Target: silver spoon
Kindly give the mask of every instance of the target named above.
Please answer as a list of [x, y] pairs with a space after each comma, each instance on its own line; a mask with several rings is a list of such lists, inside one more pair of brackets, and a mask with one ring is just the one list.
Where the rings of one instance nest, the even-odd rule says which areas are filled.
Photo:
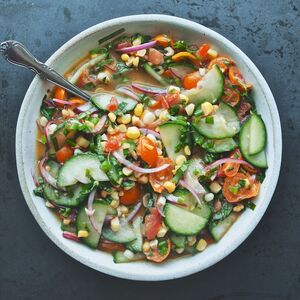
[[87, 101], [91, 101], [91, 96], [76, 86], [71, 83], [53, 69], [41, 62], [37, 59], [28, 51], [24, 45], [16, 41], [12, 40], [8, 40], [1, 43], [0, 51], [3, 55], [6, 60], [11, 63], [19, 66], [27, 68], [37, 74], [43, 79], [55, 84], [65, 89], [71, 93]]

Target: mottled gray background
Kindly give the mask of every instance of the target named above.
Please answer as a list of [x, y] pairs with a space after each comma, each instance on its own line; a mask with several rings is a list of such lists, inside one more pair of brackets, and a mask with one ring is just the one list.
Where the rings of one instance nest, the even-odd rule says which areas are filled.
[[253, 60], [268, 82], [277, 102], [281, 118], [283, 133], [283, 163], [279, 183], [272, 201], [264, 217], [250, 237], [233, 253], [221, 262], [205, 271], [186, 278], [168, 282], [147, 283], [143, 282], [132, 282], [115, 278], [96, 272], [77, 262], [58, 249], [44, 234], [32, 216], [22, 196], [17, 177], [14, 144], [16, 121], [23, 97], [33, 77], [31, 73], [0, 60], [0, 193], [1, 200], [0, 213], [0, 299], [187, 299], [202, 299], [219, 300], [240, 299], [244, 300], [261, 299], [300, 299], [300, 248], [299, 149], [300, 108], [299, 89], [299, 33], [299, 1], [242, 1], [162, 1], [80, 1], [76, 0], [68, 1], [51, 0], [35, 1], [6, 1], [0, 0], [0, 40], [15, 39], [25, 43], [40, 60], [45, 60], [59, 47], [73, 36], [90, 26], [108, 19], [120, 16], [144, 13], [162, 13], [186, 18], [202, 24], [222, 34], [236, 44]]

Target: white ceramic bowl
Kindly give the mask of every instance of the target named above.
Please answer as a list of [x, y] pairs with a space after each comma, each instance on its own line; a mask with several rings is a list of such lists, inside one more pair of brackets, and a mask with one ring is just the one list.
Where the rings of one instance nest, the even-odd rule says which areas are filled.
[[282, 143], [280, 120], [275, 102], [271, 92], [264, 78], [249, 58], [237, 47], [221, 35], [199, 24], [179, 18], [163, 15], [137, 15], [114, 19], [94, 26], [77, 35], [65, 44], [50, 57], [47, 64], [55, 68], [58, 72], [63, 73], [76, 61], [97, 45], [98, 39], [122, 27], [129, 33], [141, 32], [146, 34], [171, 33], [174, 38], [182, 38], [199, 44], [208, 40], [218, 50], [228, 54], [234, 59], [248, 81], [254, 83], [254, 97], [258, 110], [262, 115], [266, 125], [268, 135], [267, 148], [267, 155], [269, 167], [259, 195], [255, 202], [257, 206], [254, 211], [246, 210], [221, 240], [217, 243], [208, 247], [204, 252], [196, 255], [168, 261], [159, 265], [147, 262], [138, 262], [127, 264], [114, 264], [111, 255], [100, 251], [94, 251], [84, 245], [63, 238], [58, 221], [53, 215], [49, 209], [45, 207], [44, 201], [33, 194], [34, 184], [30, 173], [34, 170], [35, 160], [36, 119], [38, 118], [41, 101], [46, 91], [51, 85], [43, 81], [37, 76], [33, 80], [25, 96], [18, 119], [16, 139], [16, 156], [19, 179], [24, 196], [30, 209], [40, 226], [53, 242], [65, 252], [82, 263], [104, 273], [123, 278], [135, 280], [146, 280], [150, 281], [165, 280], [182, 277], [202, 270], [216, 263], [228, 255], [243, 242], [257, 225], [267, 208], [275, 189], [279, 174], [281, 161]]

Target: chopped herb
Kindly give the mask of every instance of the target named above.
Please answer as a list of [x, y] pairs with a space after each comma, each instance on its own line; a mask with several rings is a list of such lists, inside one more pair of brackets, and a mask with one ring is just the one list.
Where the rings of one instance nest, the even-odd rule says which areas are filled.
[[240, 189], [240, 186], [239, 185], [235, 185], [233, 186], [229, 186], [229, 188], [228, 188], [230, 192], [236, 195], [236, 193], [237, 195]]
[[117, 62], [116, 65], [116, 71], [113, 75], [114, 80], [115, 79], [119, 77], [120, 75], [132, 70], [132, 69], [127, 66], [127, 65], [122, 62]]
[[116, 114], [114, 115], [119, 115], [124, 113], [125, 107], [126, 109], [127, 104], [126, 102], [122, 102], [118, 105], [118, 109], [114, 112]]
[[94, 89], [95, 88], [95, 84], [91, 82], [86, 83], [83, 87], [83, 89], [89, 91]]
[[69, 132], [66, 128], [63, 130], [63, 133], [66, 137], [69, 133]]
[[210, 124], [214, 124], [214, 117], [212, 116], [207, 116], [205, 119], [205, 123]]
[[173, 178], [173, 182], [176, 184], [178, 183], [180, 179], [181, 179], [188, 168], [189, 164], [188, 160], [187, 162], [186, 160], [181, 166], [176, 172], [176, 173]]
[[175, 116], [173, 115], [178, 115], [180, 108], [180, 106], [179, 105], [176, 105], [172, 106], [169, 110], [170, 115]]
[[221, 209], [217, 212], [213, 214], [212, 221], [219, 221], [223, 220], [230, 215], [230, 214], [232, 210], [232, 205], [227, 202], [224, 202]]
[[72, 211], [72, 209], [70, 208], [60, 208], [59, 210], [59, 214], [65, 218], [68, 218]]
[[211, 153], [206, 153], [203, 158], [204, 162], [207, 164], [209, 164], [215, 161], [216, 159], [217, 161], [217, 159], [216, 155], [215, 155]]
[[42, 185], [38, 185], [40, 186], [36, 187], [33, 191], [35, 195], [43, 198], [44, 196], [44, 186]]
[[77, 145], [74, 141], [70, 139], [66, 139], [66, 143], [72, 147], [75, 147]]
[[142, 103], [143, 104], [146, 106], [150, 106], [149, 105], [151, 102], [151, 98], [148, 96], [144, 94], [140, 95], [139, 96], [140, 100]]
[[97, 71], [102, 71], [106, 65], [108, 65], [114, 62], [114, 60], [110, 58], [108, 59], [107, 59], [96, 64], [96, 67]]
[[38, 141], [43, 144], [45, 144], [43, 145], [47, 144], [47, 139], [45, 135], [41, 135], [41, 136]]
[[256, 206], [256, 204], [251, 201], [245, 201], [244, 203], [245, 207], [252, 209], [250, 210], [255, 210]]
[[185, 51], [187, 48], [187, 44], [186, 42], [182, 40], [179, 40], [175, 42], [173, 46], [173, 48], [183, 51]]
[[262, 171], [259, 173], [258, 173], [256, 177], [258, 178], [256, 179], [262, 183], [264, 181], [265, 177], [265, 171], [264, 170]]
[[41, 115], [42, 115], [48, 120], [50, 120], [55, 112], [55, 108], [53, 107], [51, 107], [47, 106], [43, 103], [40, 109], [40, 111]]
[[158, 244], [158, 250], [159, 254], [163, 256], [167, 254], [168, 248], [167, 242], [164, 239], [162, 242], [161, 240]]
[[245, 187], [246, 184], [246, 180], [242, 179], [240, 180], [239, 181], [239, 186], [241, 187]]
[[203, 113], [202, 108], [201, 110], [201, 106], [197, 106], [194, 111], [194, 116], [197, 117], [201, 116]]
[[109, 51], [105, 48], [98, 48], [90, 50], [90, 55], [101, 54], [107, 53]]
[[51, 139], [54, 146], [55, 151], [58, 151], [59, 149], [58, 143], [56, 137], [54, 136], [52, 136]]

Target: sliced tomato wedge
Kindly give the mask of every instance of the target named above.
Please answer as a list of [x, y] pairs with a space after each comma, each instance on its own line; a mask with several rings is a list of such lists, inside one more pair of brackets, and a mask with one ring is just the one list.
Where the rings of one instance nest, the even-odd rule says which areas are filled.
[[121, 204], [126, 205], [131, 205], [136, 203], [139, 199], [141, 193], [140, 192], [140, 187], [136, 184], [135, 186], [128, 190], [123, 190], [123, 196], [120, 197], [120, 200]]
[[120, 147], [121, 143], [125, 136], [125, 134], [123, 133], [117, 133], [119, 134], [109, 135], [108, 136], [108, 140], [105, 147], [104, 151], [107, 152], [112, 152], [116, 150]]
[[228, 75], [230, 80], [232, 84], [236, 85], [243, 91], [247, 91], [247, 90], [252, 88], [252, 84], [246, 83], [246, 82], [243, 76], [238, 68], [239, 67], [233, 66], [232, 65], [229, 69]]
[[74, 151], [69, 145], [66, 145], [61, 148], [61, 149], [57, 151], [56, 156], [58, 162], [63, 163], [73, 155]]
[[163, 261], [169, 256], [171, 249], [171, 243], [170, 239], [166, 239], [167, 245], [167, 250], [165, 254], [164, 255], [160, 254], [158, 249], [153, 250], [146, 254], [146, 258], [151, 261], [158, 263], [159, 263]]
[[[222, 165], [220, 169], [220, 174], [224, 174], [222, 175], [228, 177], [232, 177], [234, 176], [238, 173], [240, 166], [240, 164], [234, 163], [226, 163]], [[236, 149], [231, 153], [230, 158], [238, 159], [242, 159], [242, 157], [241, 153], [239, 149]]]
[[150, 174], [149, 177], [149, 181], [154, 191], [160, 193], [165, 189], [163, 185], [165, 181], [170, 181], [173, 177], [173, 172], [172, 174], [173, 166], [173, 161], [169, 158], [165, 158], [161, 156], [158, 156], [156, 163], [156, 167], [162, 166], [164, 164], [169, 164], [170, 166], [162, 171], [155, 173]]
[[116, 97], [112, 97], [109, 104], [108, 104], [106, 108], [111, 112], [112, 112], [116, 110], [117, 110], [118, 106], [118, 102]]
[[229, 66], [234, 63], [232, 59], [228, 57], [224, 56], [220, 56], [210, 61], [209, 66], [208, 64], [208, 69], [211, 69], [216, 63], [224, 74], [228, 69]]
[[145, 218], [145, 234], [148, 240], [151, 240], [155, 238], [160, 228], [162, 221], [162, 217], [159, 212], [157, 208], [151, 207], [150, 210], [150, 214], [146, 215]]
[[202, 77], [201, 76], [199, 72], [200, 71], [195, 71], [197, 72], [190, 73], [185, 76], [182, 81], [183, 87], [186, 89], [191, 89], [196, 87], [198, 82], [200, 81]]
[[247, 174], [242, 173], [238, 173], [233, 177], [227, 177], [225, 178], [222, 190], [223, 194], [227, 201], [231, 203], [235, 203], [246, 199], [252, 198], [258, 195], [260, 187], [260, 182], [255, 181]]
[[198, 49], [197, 53], [200, 57], [202, 61], [203, 60], [207, 58], [207, 53], [210, 48], [210, 45], [205, 43], [206, 44], [204, 44]]

